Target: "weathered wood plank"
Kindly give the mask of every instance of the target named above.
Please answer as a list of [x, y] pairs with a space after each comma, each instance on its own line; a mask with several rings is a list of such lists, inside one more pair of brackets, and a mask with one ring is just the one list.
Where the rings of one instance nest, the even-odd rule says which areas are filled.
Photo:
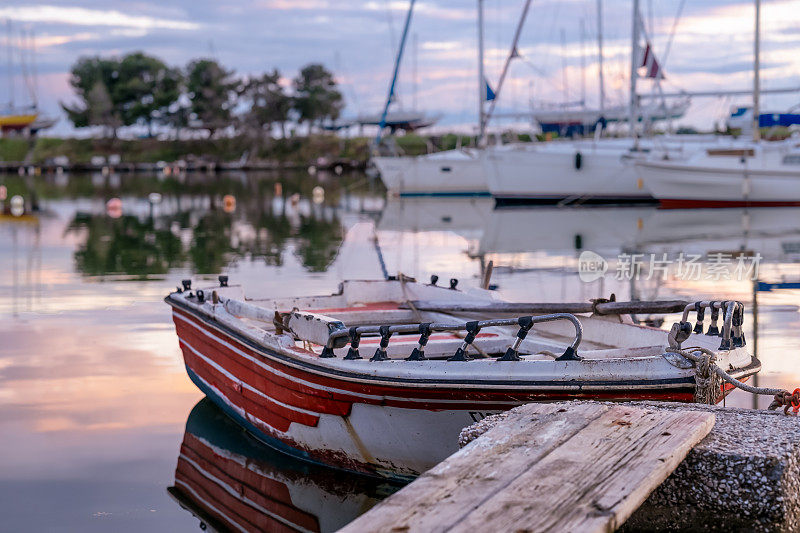
[[609, 410], [519, 476], [453, 527], [451, 531], [469, 531], [478, 526], [489, 524], [496, 530], [563, 531], [612, 531], [622, 524], [660, 483], [664, 481], [691, 449], [710, 432], [715, 419], [712, 413], [684, 412], [666, 413], [621, 406]]
[[610, 407], [599, 404], [589, 405], [577, 412], [570, 412], [563, 405], [535, 404], [535, 409], [527, 412], [513, 411], [501, 426], [489, 431], [479, 439], [454, 454], [382, 503], [340, 531], [349, 532], [404, 530], [423, 531], [440, 531], [464, 517], [470, 510], [475, 509], [500, 486], [506, 485], [548, 453], [585, 427]]
[[553, 531], [609, 531], [620, 525], [674, 469], [693, 446], [709, 432], [714, 422], [713, 413], [687, 412], [666, 413], [647, 409], [597, 404], [564, 405], [530, 404], [516, 410], [494, 428], [346, 527], [343, 531], [470, 531], [479, 530]]

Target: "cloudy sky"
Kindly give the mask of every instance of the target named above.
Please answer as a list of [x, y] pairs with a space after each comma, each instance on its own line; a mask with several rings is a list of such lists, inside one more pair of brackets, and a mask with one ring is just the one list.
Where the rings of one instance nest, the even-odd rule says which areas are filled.
[[[10, 20], [16, 37], [20, 29], [36, 33], [39, 99], [46, 112], [58, 113], [58, 102], [72, 99], [68, 78], [69, 66], [81, 55], [112, 55], [141, 50], [177, 66], [199, 56], [215, 58], [242, 76], [278, 67], [288, 82], [303, 64], [321, 61], [336, 73], [347, 101], [346, 116], [377, 111], [384, 99], [408, 1], [402, 0], [231, 0], [224, 2], [208, 0], [5, 0], [0, 6], [0, 21]], [[686, 0], [667, 57], [663, 59], [682, 0], [641, 0], [643, 17], [657, 55], [661, 55], [667, 77], [666, 90], [749, 89], [752, 85], [753, 0]], [[405, 107], [443, 113], [445, 126], [467, 128], [476, 121], [476, 0], [418, 0], [406, 56], [401, 70], [400, 103]], [[588, 103], [596, 106], [598, 65], [596, 50], [597, 20], [595, 0], [535, 0], [521, 39], [521, 59], [515, 62], [499, 104], [506, 110], [525, 110], [532, 99], [537, 104], [580, 100], [584, 76]], [[762, 0], [762, 78], [767, 89], [800, 85], [800, 11], [797, 0]], [[626, 99], [631, 24], [631, 0], [604, 0], [605, 73], [609, 105]], [[485, 0], [486, 64], [490, 83], [496, 84], [522, 5], [522, 0]], [[748, 100], [727, 98], [697, 99], [683, 122], [707, 127], [724, 117], [732, 104]], [[764, 97], [767, 109], [782, 110], [800, 102], [800, 94]], [[8, 70], [3, 63], [0, 102], [8, 101]], [[17, 102], [23, 93], [19, 62], [15, 62]], [[56, 132], [70, 132], [67, 122], [62, 119]], [[8, 35], [3, 31], [1, 44], [8, 44]]]

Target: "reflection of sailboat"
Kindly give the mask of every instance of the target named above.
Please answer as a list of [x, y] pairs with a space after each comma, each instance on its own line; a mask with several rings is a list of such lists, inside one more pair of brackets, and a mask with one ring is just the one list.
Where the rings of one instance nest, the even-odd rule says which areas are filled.
[[381, 214], [378, 229], [384, 231], [451, 231], [467, 238], [480, 237], [493, 214], [494, 199], [477, 197], [467, 198], [415, 197], [398, 198], [390, 196]]
[[489, 224], [481, 240], [480, 253], [517, 253], [537, 251], [547, 251], [560, 252], [574, 250], [610, 251], [616, 252], [635, 243], [643, 221], [653, 215], [656, 209], [645, 207], [617, 208], [600, 207], [536, 207], [520, 209], [498, 209], [492, 212]]
[[203, 399], [195, 406], [188, 418], [175, 473], [175, 484], [166, 490], [179, 504], [201, 520], [201, 529], [209, 526], [215, 530], [264, 531], [268, 530], [335, 531], [347, 524], [386, 496], [397, 490], [399, 486], [356, 475], [346, 474], [295, 460], [261, 445], [215, 407], [209, 399]]
[[732, 209], [700, 209], [688, 211], [664, 210], [655, 210], [653, 216], [644, 223], [640, 236], [640, 243], [647, 246], [659, 245], [667, 247], [674, 247], [676, 252], [743, 251], [747, 250], [760, 253], [764, 257], [770, 259], [779, 259], [794, 256], [800, 256], [800, 208], [766, 209], [752, 209], [734, 208]]
[[610, 207], [556, 207], [548, 206], [494, 209], [492, 200], [479, 198], [447, 198], [418, 197], [414, 198], [389, 198], [377, 228], [383, 231], [451, 231], [464, 237], [479, 240], [476, 256], [494, 253], [519, 253], [540, 251], [559, 252], [587, 249], [598, 251], [609, 250], [616, 251], [636, 244], [643, 223], [657, 211], [653, 207], [614, 208]]

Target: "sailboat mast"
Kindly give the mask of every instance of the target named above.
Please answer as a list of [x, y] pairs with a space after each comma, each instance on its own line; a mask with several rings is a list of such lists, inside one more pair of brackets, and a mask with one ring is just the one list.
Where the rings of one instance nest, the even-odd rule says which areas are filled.
[[36, 60], [36, 37], [33, 29], [31, 29], [29, 33], [30, 43], [30, 58], [33, 81], [32, 89], [33, 93], [33, 100], [34, 106], [38, 111], [38, 93], [39, 89], [38, 74]]
[[12, 24], [10, 18], [7, 22], [7, 68], [9, 88], [9, 107], [14, 108], [14, 82], [12, 69], [13, 67], [12, 33]]
[[760, 141], [760, 0], [755, 0], [755, 27], [754, 50], [754, 76], [753, 99], [753, 140], [757, 142]]
[[412, 71], [413, 69], [412, 78], [413, 82], [412, 103], [412, 108], [415, 112], [418, 108], [417, 104], [418, 82], [418, 67], [417, 63], [418, 59], [418, 40], [416, 31], [413, 35], [413, 56]]
[[479, 115], [479, 126], [478, 145], [483, 144], [485, 138], [486, 120], [485, 122], [484, 104], [486, 100], [487, 93], [486, 88], [486, 81], [484, 71], [484, 39], [483, 16], [483, 0], [477, 0], [478, 18], [478, 79]]
[[374, 143], [376, 150], [380, 143], [382, 136], [383, 130], [386, 126], [386, 121], [389, 107], [394, 99], [396, 84], [409, 29], [413, 11], [415, 0], [410, 0], [409, 6], [406, 17], [400, 43], [395, 61], [392, 78], [388, 94], [378, 127], [378, 131]]
[[598, 46], [599, 78], [599, 106], [601, 117], [604, 115], [604, 105], [605, 95], [603, 67], [603, 34], [602, 11], [602, 0], [597, 0], [597, 32]]
[[566, 41], [565, 30], [561, 27], [560, 34], [561, 49], [562, 69], [562, 84], [563, 104], [565, 107], [568, 103], [568, 86], [567, 75], [566, 52], [565, 48], [566, 46]]
[[[484, 121], [487, 125], [493, 114], [498, 99], [501, 94], [511, 61], [519, 56], [518, 49], [519, 40], [521, 35], [530, 6], [532, 0], [526, 0], [525, 4], [517, 25], [509, 53], [504, 63], [501, 73], [494, 91], [494, 97], [489, 104], [488, 109], [484, 114]], [[485, 88], [485, 84], [482, 86]]]
[[586, 83], [585, 60], [585, 23], [583, 17], [580, 20], [581, 58], [580, 57], [581, 75], [581, 104], [585, 109], [586, 103]]
[[630, 97], [629, 108], [630, 135], [635, 138], [636, 132], [636, 122], [638, 118], [637, 103], [637, 88], [638, 66], [639, 33], [640, 29], [639, 22], [639, 0], [634, 0], [633, 5], [631, 64], [630, 79]]

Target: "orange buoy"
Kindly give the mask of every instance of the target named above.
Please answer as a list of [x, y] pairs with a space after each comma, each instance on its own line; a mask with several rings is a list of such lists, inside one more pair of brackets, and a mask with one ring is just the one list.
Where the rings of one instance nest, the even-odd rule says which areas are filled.
[[225, 195], [223, 198], [223, 210], [227, 213], [231, 213], [235, 211], [236, 207], [236, 198], [232, 195]]

